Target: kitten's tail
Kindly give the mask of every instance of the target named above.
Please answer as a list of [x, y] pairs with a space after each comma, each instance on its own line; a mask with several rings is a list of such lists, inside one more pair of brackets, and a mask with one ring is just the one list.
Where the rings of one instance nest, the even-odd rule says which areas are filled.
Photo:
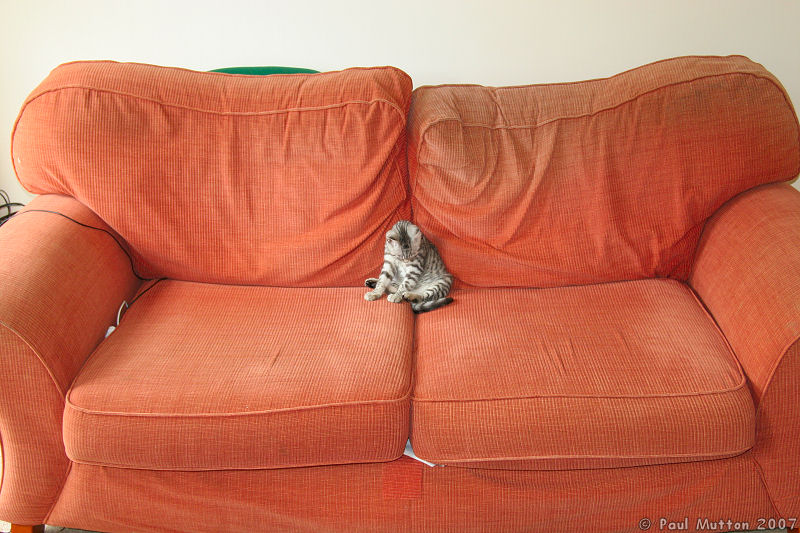
[[431, 311], [449, 304], [453, 302], [453, 298], [449, 297], [445, 297], [434, 300], [427, 300], [419, 302], [415, 302], [411, 304], [412, 310], [416, 313], [422, 313]]

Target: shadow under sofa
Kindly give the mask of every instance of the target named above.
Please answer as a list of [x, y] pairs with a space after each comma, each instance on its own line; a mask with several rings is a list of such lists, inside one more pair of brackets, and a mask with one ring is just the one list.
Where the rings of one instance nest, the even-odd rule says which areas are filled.
[[[12, 135], [12, 157], [19, 180], [36, 198], [0, 230], [0, 441], [3, 453], [0, 518], [16, 524], [52, 524], [101, 531], [639, 531], [686, 523], [691, 532], [722, 520], [755, 528], [791, 526], [800, 513], [800, 463], [797, 342], [800, 326], [800, 193], [786, 183], [800, 172], [800, 134], [796, 115], [781, 84], [761, 66], [741, 56], [678, 58], [657, 62], [600, 81], [496, 88], [462, 84], [413, 88], [409, 76], [391, 67], [260, 77], [108, 62], [62, 64], [26, 100]], [[456, 280], [453, 305], [416, 317], [406, 305], [364, 301], [363, 281], [380, 268], [384, 233], [399, 219], [412, 219], [436, 245]], [[429, 467], [402, 454], [409, 438], [417, 456], [437, 465]]]

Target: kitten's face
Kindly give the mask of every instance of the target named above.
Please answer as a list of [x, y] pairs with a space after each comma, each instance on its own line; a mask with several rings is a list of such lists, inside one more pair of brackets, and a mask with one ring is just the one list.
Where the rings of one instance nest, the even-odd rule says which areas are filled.
[[386, 246], [389, 252], [394, 256], [406, 262], [413, 260], [419, 254], [422, 239], [422, 235], [419, 228], [409, 222], [401, 221], [394, 225], [386, 235]]

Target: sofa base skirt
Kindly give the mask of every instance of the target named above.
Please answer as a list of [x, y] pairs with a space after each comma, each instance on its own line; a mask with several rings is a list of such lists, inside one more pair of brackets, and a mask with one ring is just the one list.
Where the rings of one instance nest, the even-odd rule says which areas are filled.
[[61, 495], [46, 523], [105, 532], [239, 532], [244, 531], [315, 532], [476, 532], [480, 531], [527, 532], [619, 532], [675, 530], [701, 531], [717, 525], [716, 531], [765, 528], [781, 518], [772, 504], [753, 458], [747, 453], [730, 459], [628, 468], [560, 471], [517, 471], [472, 469], [455, 467], [429, 467], [406, 457], [383, 463], [268, 470], [188, 472], [131, 470], [74, 463]]

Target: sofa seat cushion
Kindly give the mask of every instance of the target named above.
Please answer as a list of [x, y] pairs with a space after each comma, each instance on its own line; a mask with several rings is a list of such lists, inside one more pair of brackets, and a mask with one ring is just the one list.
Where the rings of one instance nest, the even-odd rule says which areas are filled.
[[712, 459], [735, 455], [752, 447], [754, 440], [754, 406], [741, 369], [728, 344], [690, 288], [675, 280], [654, 279], [603, 284], [543, 289], [466, 289], [454, 291], [455, 304], [418, 317], [415, 333], [416, 350], [415, 389], [412, 398], [411, 442], [417, 456], [435, 463], [463, 466], [515, 469], [571, 469], [627, 466]]
[[385, 461], [401, 456], [408, 434], [413, 314], [407, 306], [366, 302], [359, 288], [303, 289], [216, 285], [163, 280], [141, 296], [124, 315], [120, 326], [93, 352], [68, 393], [64, 421], [64, 437], [67, 454], [73, 461], [100, 465], [159, 470], [255, 469]]

